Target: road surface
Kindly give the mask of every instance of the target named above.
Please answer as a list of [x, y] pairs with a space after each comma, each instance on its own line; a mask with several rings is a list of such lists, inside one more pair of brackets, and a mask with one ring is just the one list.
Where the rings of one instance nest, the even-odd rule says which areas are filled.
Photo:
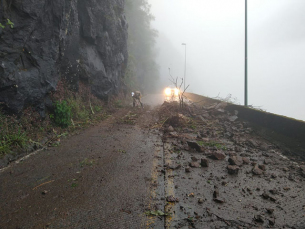
[[[158, 228], [305, 228], [305, 182], [302, 171], [302, 162], [289, 160], [278, 146], [256, 135], [246, 123], [238, 120], [229, 120], [233, 115], [204, 110], [190, 106], [184, 115], [176, 115], [174, 105], [168, 104], [161, 107], [162, 95], [150, 95], [143, 98], [144, 105], [150, 104], [144, 110], [131, 107], [120, 109], [107, 120], [76, 135], [62, 139], [60, 145], [37, 152], [22, 160], [11, 164], [0, 172], [0, 228]], [[229, 173], [229, 165], [239, 164]], [[178, 117], [174, 122], [171, 115]]]

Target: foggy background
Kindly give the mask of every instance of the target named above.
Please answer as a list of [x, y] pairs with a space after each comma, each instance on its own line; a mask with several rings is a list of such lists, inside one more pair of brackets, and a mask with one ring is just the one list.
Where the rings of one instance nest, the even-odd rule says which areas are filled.
[[[244, 105], [244, 52], [245, 0], [150, 0], [152, 14], [156, 17], [151, 26], [160, 32], [157, 43], [158, 53], [158, 63], [160, 67], [162, 86], [170, 85], [168, 68], [171, 68], [172, 75], [180, 78], [184, 76], [184, 69], [185, 47], [181, 43], [186, 43], [186, 85], [191, 84], [187, 91], [211, 97], [219, 96], [225, 99], [230, 93], [237, 103]], [[305, 0], [248, 0], [248, 104], [265, 110], [269, 112], [305, 120], [305, 104], [303, 100], [305, 96]]]

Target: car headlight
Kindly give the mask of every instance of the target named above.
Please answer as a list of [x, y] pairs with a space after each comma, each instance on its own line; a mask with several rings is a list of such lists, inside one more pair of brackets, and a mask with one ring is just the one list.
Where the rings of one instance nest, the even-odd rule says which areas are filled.
[[164, 92], [166, 96], [170, 96], [171, 94], [171, 89], [170, 88], [166, 88]]
[[178, 96], [180, 91], [178, 90], [180, 89], [176, 88], [174, 90], [175, 96]]

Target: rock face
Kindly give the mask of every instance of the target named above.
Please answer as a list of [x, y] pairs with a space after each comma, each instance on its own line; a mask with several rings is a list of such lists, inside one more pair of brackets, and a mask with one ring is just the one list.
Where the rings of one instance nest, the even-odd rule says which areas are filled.
[[19, 112], [29, 105], [34, 105], [42, 114], [45, 109], [45, 102], [50, 92], [55, 90], [60, 79], [64, 79], [71, 89], [77, 90], [80, 80], [90, 85], [92, 93], [98, 97], [104, 99], [109, 95], [117, 92], [121, 85], [120, 80], [124, 73], [127, 62], [127, 30], [128, 26], [124, 13], [124, 0], [31, 0], [18, 0], [14, 1], [2, 0], [0, 8], [0, 21], [3, 25], [8, 17], [14, 24], [13, 30], [7, 26], [5, 29], [0, 28], [0, 102], [5, 104], [12, 112]]

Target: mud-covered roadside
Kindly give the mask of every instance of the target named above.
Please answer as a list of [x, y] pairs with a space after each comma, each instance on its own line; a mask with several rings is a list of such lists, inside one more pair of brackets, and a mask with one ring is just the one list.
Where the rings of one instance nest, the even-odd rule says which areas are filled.
[[164, 104], [158, 112], [163, 119], [160, 126], [164, 133], [163, 138], [165, 163], [164, 167], [167, 204], [166, 208], [171, 217], [167, 217], [166, 224], [168, 228], [291, 228], [305, 228], [305, 168], [302, 161], [293, 161], [284, 156], [283, 150], [276, 145], [267, 141], [256, 134], [247, 122], [238, 121], [238, 113], [231, 114], [223, 110], [224, 103], [220, 103], [205, 107], [190, 105], [183, 111], [179, 111], [178, 104]]

